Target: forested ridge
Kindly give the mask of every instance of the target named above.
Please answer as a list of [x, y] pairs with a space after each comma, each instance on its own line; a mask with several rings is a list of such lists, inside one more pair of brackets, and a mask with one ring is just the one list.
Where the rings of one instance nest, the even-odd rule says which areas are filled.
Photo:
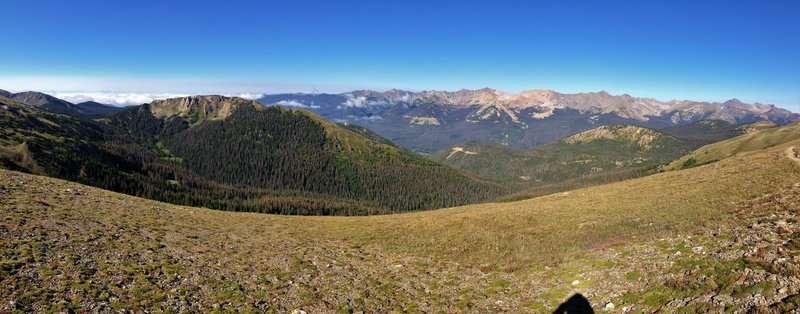
[[[289, 214], [321, 215], [356, 215], [421, 210], [460, 205], [489, 199], [507, 191], [498, 185], [473, 178], [462, 172], [421, 158], [362, 128], [331, 123], [306, 111], [263, 106], [243, 99], [226, 98], [225, 116], [211, 116], [209, 107], [183, 108], [180, 114], [158, 117], [152, 113], [154, 104], [139, 106], [122, 112], [109, 119], [86, 121], [37, 110], [16, 102], [5, 100], [4, 124], [15, 128], [3, 128], [3, 153], [0, 157], [5, 168], [54, 176], [120, 192], [174, 203], [228, 210]], [[10, 116], [11, 109], [24, 114]]]
[[519, 191], [503, 199], [518, 199], [520, 195], [535, 196], [638, 177], [658, 172], [659, 165], [679, 157], [691, 150], [692, 144], [687, 141], [653, 129], [628, 125], [606, 125], [562, 139], [558, 141], [527, 150], [514, 149], [499, 144], [478, 142], [468, 142], [428, 156], [433, 160], [457, 168], [506, 185], [518, 187]]

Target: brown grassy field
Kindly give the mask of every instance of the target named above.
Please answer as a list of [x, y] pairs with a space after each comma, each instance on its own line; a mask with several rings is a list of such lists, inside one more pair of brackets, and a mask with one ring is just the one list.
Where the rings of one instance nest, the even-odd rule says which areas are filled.
[[[573, 293], [584, 293], [598, 310], [647, 312], [660, 309], [729, 310], [767, 309], [771, 306], [793, 306], [800, 288], [798, 255], [800, 231], [795, 217], [800, 207], [800, 165], [786, 156], [787, 148], [800, 145], [800, 140], [737, 156], [713, 164], [517, 202], [482, 204], [415, 213], [364, 217], [296, 217], [226, 212], [172, 205], [132, 197], [49, 178], [0, 170], [0, 250], [0, 310], [15, 312], [70, 311], [112, 312], [122, 310], [160, 312], [284, 312], [301, 309], [310, 312], [548, 312]], [[779, 252], [767, 254], [749, 247]]]
[[710, 163], [730, 157], [739, 154], [771, 147], [794, 140], [800, 139], [800, 122], [796, 122], [780, 127], [775, 126], [768, 123], [760, 123], [749, 126], [753, 128], [743, 135], [719, 142], [710, 144], [702, 147], [687, 155], [674, 161], [663, 167], [664, 170], [676, 170], [690, 167], [694, 165], [700, 165]]

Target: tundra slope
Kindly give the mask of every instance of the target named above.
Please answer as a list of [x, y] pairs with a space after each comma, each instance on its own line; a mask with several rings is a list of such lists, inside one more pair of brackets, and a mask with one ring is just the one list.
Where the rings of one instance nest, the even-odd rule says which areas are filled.
[[598, 311], [774, 311], [797, 309], [800, 287], [800, 211], [800, 164], [786, 155], [790, 147], [800, 147], [800, 140], [729, 158], [718, 163], [513, 203], [481, 204], [425, 212], [369, 217], [299, 217], [226, 212], [164, 204], [50, 178], [0, 170], [0, 250], [0, 309], [12, 312], [72, 311], [173, 311], [226, 312], [235, 311], [384, 312], [395, 311], [418, 312], [547, 312], [577, 291], [586, 295]]
[[800, 122], [796, 122], [780, 127], [770, 123], [761, 122], [740, 127], [744, 135], [726, 140], [706, 145], [664, 166], [663, 170], [673, 170], [693, 167], [699, 165], [711, 163], [739, 154], [774, 146], [783, 143], [800, 138]]

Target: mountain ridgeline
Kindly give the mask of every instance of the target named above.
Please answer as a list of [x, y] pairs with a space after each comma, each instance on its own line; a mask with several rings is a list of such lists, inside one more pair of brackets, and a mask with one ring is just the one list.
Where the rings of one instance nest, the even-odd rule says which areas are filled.
[[431, 209], [471, 203], [489, 199], [504, 192], [504, 188], [472, 177], [458, 170], [432, 162], [396, 146], [360, 127], [330, 123], [307, 111], [262, 106], [252, 101], [218, 96], [196, 96], [159, 101], [126, 110], [107, 120], [95, 121], [79, 119], [43, 111], [14, 101], [3, 100], [5, 125], [19, 126], [13, 129], [4, 129], [2, 163], [7, 168], [59, 177], [129, 194], [175, 203], [230, 210], [290, 214], [360, 215]]
[[0, 97], [2, 97], [29, 105], [45, 111], [73, 116], [75, 117], [95, 119], [100, 118], [109, 117], [123, 110], [123, 108], [107, 105], [91, 101], [84, 102], [75, 104], [43, 93], [31, 91], [16, 93], [11, 93], [4, 90], [0, 90]]
[[354, 123], [368, 128], [402, 146], [420, 152], [431, 153], [470, 141], [502, 144], [514, 148], [529, 148], [553, 142], [571, 135], [609, 124], [626, 124], [658, 129], [685, 125], [704, 120], [718, 120], [733, 124], [769, 121], [778, 124], [786, 124], [798, 119], [800, 115], [771, 105], [755, 103], [747, 104], [735, 99], [717, 103], [682, 100], [660, 101], [650, 98], [641, 98], [628, 95], [612, 95], [604, 91], [584, 93], [568, 94], [547, 90], [531, 90], [510, 94], [488, 88], [478, 90], [438, 91], [413, 92], [393, 89], [383, 92], [365, 90], [336, 94], [282, 94], [268, 95], [258, 100], [263, 104], [275, 104], [308, 109], [329, 120]]

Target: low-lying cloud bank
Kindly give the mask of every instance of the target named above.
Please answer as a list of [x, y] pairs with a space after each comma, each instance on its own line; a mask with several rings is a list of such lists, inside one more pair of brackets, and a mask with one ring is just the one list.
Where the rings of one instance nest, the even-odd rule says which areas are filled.
[[[297, 100], [292, 99], [290, 100], [285, 100], [279, 101], [274, 104], [280, 105], [285, 107], [304, 108], [320, 108], [320, 106], [314, 105], [307, 105]], [[263, 94], [261, 97], [257, 97], [259, 98], [263, 97]]]
[[[126, 106], [139, 105], [151, 102], [155, 100], [159, 100], [171, 98], [190, 96], [189, 94], [165, 93], [140, 93], [118, 92], [52, 92], [51, 95], [58, 98], [74, 103], [79, 103], [89, 101], [94, 101], [100, 103], [116, 106]], [[239, 97], [253, 100], [266, 96], [262, 93], [241, 93], [237, 94], [224, 94], [224, 96], [233, 97]]]

